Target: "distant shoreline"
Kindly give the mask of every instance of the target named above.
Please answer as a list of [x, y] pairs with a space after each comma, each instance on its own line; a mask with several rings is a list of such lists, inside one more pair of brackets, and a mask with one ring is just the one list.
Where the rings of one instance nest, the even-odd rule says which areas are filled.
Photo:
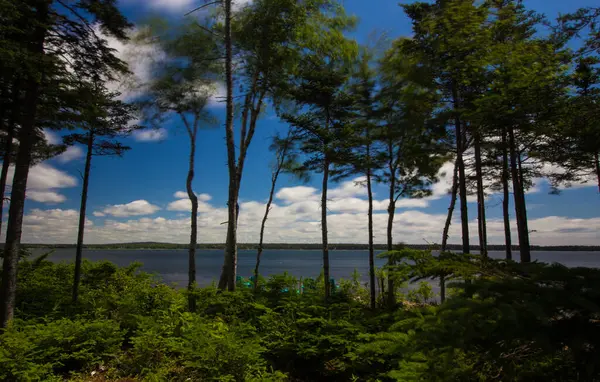
[[[84, 248], [90, 250], [143, 250], [188, 249], [188, 244], [143, 242], [141, 243], [123, 243], [109, 244], [85, 245]], [[321, 250], [321, 244], [294, 243], [273, 243], [262, 245], [265, 250]], [[600, 251], [600, 245], [596, 246], [532, 246], [531, 251]], [[363, 244], [342, 243], [342, 244], [329, 244], [329, 250], [367, 250], [369, 245]], [[49, 249], [68, 248], [76, 248], [75, 244], [22, 244], [27, 248], [45, 248]], [[198, 244], [197, 249], [204, 250], [215, 250], [224, 249], [225, 244], [219, 243], [212, 243], [208, 244]], [[405, 247], [416, 249], [439, 249], [439, 246], [431, 245], [409, 244]], [[238, 245], [238, 249], [247, 250], [253, 250], [257, 248], [259, 244], [251, 243], [242, 243]], [[489, 251], [501, 251], [505, 250], [505, 246], [501, 245], [492, 245], [487, 247]], [[449, 245], [448, 250], [462, 250], [462, 245]], [[386, 250], [386, 245], [382, 244], [376, 244], [375, 249], [379, 251]], [[479, 246], [472, 246], [470, 250], [479, 251]], [[518, 251], [518, 246], [512, 249]]]

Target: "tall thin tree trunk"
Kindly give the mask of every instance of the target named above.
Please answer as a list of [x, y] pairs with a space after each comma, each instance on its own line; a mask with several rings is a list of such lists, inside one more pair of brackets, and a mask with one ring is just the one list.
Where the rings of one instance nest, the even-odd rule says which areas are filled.
[[327, 216], [327, 197], [329, 174], [329, 160], [325, 158], [323, 166], [322, 194], [321, 197], [321, 219], [322, 241], [323, 263], [325, 294], [326, 301], [330, 299], [331, 292], [329, 257], [328, 239]]
[[476, 171], [478, 214], [478, 230], [479, 238], [480, 254], [484, 256], [488, 256], [487, 249], [487, 232], [485, 210], [485, 195], [483, 183], [483, 176], [481, 154], [481, 138], [478, 132], [474, 138], [475, 159]]
[[[470, 252], [470, 245], [468, 221], [467, 193], [466, 188], [466, 178], [463, 154], [466, 148], [466, 138], [463, 131], [460, 117], [456, 113], [455, 118], [456, 146], [457, 148], [457, 163], [459, 175], [459, 191], [461, 216], [462, 238], [462, 252], [465, 254]], [[460, 105], [459, 103], [458, 92], [455, 85], [453, 85], [452, 89], [454, 105], [454, 109], [458, 109]]]
[[197, 246], [197, 225], [198, 199], [193, 190], [192, 185], [195, 173], [195, 156], [196, 144], [197, 120], [195, 120], [193, 134], [190, 134], [190, 150], [188, 174], [186, 181], [186, 190], [191, 203], [191, 225], [190, 240], [188, 252], [188, 309], [191, 313], [196, 311], [196, 298], [194, 294], [194, 289], [196, 282], [196, 258], [195, 258]]
[[[32, 75], [27, 81], [25, 88], [25, 97], [24, 102], [29, 111], [23, 116], [20, 130], [18, 135], [19, 141], [19, 149], [16, 161], [11, 196], [3, 263], [2, 276], [2, 284], [0, 292], [0, 328], [5, 328], [13, 318], [15, 305], [17, 273], [26, 191], [27, 180], [32, 159], [32, 149], [36, 136], [35, 132], [36, 116], [39, 98], [40, 85], [44, 77], [42, 72], [41, 80]], [[41, 57], [44, 53], [44, 45], [49, 8], [49, 1], [41, 1], [36, 4], [37, 11], [36, 24], [29, 47], [33, 55]]]
[[[446, 220], [444, 227], [442, 241], [441, 246], [440, 255], [442, 255], [446, 252], [447, 248], [447, 243], [449, 236], [449, 231], [456, 202], [458, 190], [458, 168], [457, 161], [455, 161], [453, 173], [452, 183], [451, 190], [451, 197]], [[445, 280], [445, 275], [442, 274], [440, 277], [440, 294], [441, 302], [443, 303], [446, 297]]]
[[219, 284], [220, 289], [227, 289], [231, 291], [235, 290], [236, 284], [235, 264], [234, 263], [237, 256], [237, 193], [238, 189], [237, 180], [236, 151], [235, 146], [233, 122], [233, 84], [232, 61], [232, 53], [231, 8], [232, 0], [224, 0], [225, 10], [224, 22], [225, 32], [225, 46], [226, 96], [226, 138], [229, 176], [228, 207], [228, 223], [226, 243], [225, 258], [222, 275]]
[[6, 140], [4, 148], [4, 155], [2, 167], [0, 175], [0, 233], [2, 228], [3, 216], [3, 212], [4, 202], [6, 191], [6, 186], [8, 174], [9, 167], [11, 163], [11, 157], [13, 149], [14, 129], [15, 125], [14, 120], [8, 121]]
[[597, 151], [595, 154], [595, 166], [597, 178], [598, 184], [599, 193], [600, 191], [600, 161], [599, 154]]
[[261, 224], [259, 243], [257, 251], [256, 263], [254, 271], [254, 290], [256, 291], [258, 287], [259, 268], [263, 249], [264, 232], [266, 223], [271, 207], [274, 195], [274, 193], [277, 181], [281, 168], [282, 162], [278, 162], [278, 167], [274, 173], [272, 177], [271, 188], [270, 187], [269, 197]]
[[523, 184], [521, 182], [521, 177], [519, 173], [517, 153], [513, 127], [511, 126], [508, 130], [509, 139], [510, 161], [511, 173], [513, 184], [515, 211], [517, 223], [517, 227], [519, 242], [519, 246], [521, 262], [526, 263], [531, 261], [530, 247], [529, 240], [529, 235], [526, 216]]
[[[396, 206], [395, 197], [395, 183], [392, 181], [390, 185], [389, 196], [388, 212], [387, 233], [387, 251], [393, 251], [393, 224], [395, 213]], [[394, 281], [392, 276], [393, 272], [392, 269], [395, 264], [395, 262], [392, 255], [388, 259], [388, 266], [389, 266], [387, 282], [388, 283], [387, 290], [387, 305], [391, 307], [395, 306], [395, 292]]]
[[369, 145], [367, 145], [367, 157], [369, 158], [369, 162], [366, 173], [367, 179], [368, 205], [368, 231], [369, 239], [368, 237], [369, 253], [369, 273], [370, 295], [370, 306], [374, 311], [376, 307], [376, 296], [375, 273], [373, 233], [373, 197], [371, 179], [370, 156], [370, 152]]
[[91, 163], [93, 152], [94, 134], [90, 131], [88, 135], [87, 149], [85, 166], [84, 171], [81, 199], [79, 221], [77, 242], [76, 251], [74, 277], [72, 296], [72, 302], [76, 303], [78, 299], [78, 295], [81, 276], [82, 253], [84, 236], [86, 212], [89, 183], [89, 178], [91, 167]]
[[502, 135], [502, 172], [503, 196], [503, 214], [504, 224], [506, 260], [512, 260], [512, 242], [510, 225], [509, 204], [510, 200], [509, 193], [509, 177], [508, 158], [507, 133], [506, 128], [503, 128]]

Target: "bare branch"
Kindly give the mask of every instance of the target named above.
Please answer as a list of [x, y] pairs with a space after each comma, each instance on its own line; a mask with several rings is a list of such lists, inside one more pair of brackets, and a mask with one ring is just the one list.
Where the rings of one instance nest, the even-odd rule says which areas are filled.
[[209, 6], [214, 5], [221, 3], [221, 1], [219, 0], [204, 4], [184, 14], [184, 16], [188, 16], [189, 15], [192, 13]]

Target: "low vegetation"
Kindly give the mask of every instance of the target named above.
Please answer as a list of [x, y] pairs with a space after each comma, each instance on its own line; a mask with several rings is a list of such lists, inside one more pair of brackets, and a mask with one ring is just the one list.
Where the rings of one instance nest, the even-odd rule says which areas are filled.
[[[394, 257], [396, 266], [385, 271], [395, 279], [399, 298], [396, 307], [384, 306], [380, 298], [376, 310], [369, 309], [369, 292], [357, 276], [339, 282], [327, 303], [324, 299], [322, 278], [302, 282], [286, 274], [259, 280], [256, 292], [247, 280], [239, 280], [236, 292], [219, 291], [214, 285], [193, 290], [198, 303], [196, 313], [187, 312], [187, 290], [170, 288], [154, 276], [138, 271], [139, 263], [121, 269], [108, 262], [83, 262], [79, 301], [73, 305], [71, 292], [74, 264], [53, 263], [43, 258], [21, 260], [16, 307], [18, 316], [0, 336], [0, 379], [6, 381], [319, 381], [523, 381], [591, 381], [600, 378], [600, 368], [597, 363], [600, 339], [600, 308], [597, 304], [600, 291], [600, 270], [534, 263], [521, 264], [475, 256], [449, 255], [434, 258], [429, 252], [407, 249], [386, 254]], [[448, 299], [440, 305], [428, 282], [442, 272], [452, 281]], [[414, 287], [405, 288], [409, 280]]]

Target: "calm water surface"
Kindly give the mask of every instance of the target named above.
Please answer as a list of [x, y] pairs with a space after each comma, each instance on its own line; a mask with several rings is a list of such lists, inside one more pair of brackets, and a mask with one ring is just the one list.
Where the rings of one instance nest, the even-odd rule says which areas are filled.
[[[157, 274], [166, 282], [183, 286], [187, 284], [187, 250], [84, 250], [84, 258], [92, 261], [107, 260], [123, 267], [134, 262], [141, 262], [143, 271]], [[316, 277], [320, 272], [322, 265], [321, 251], [315, 250], [264, 250], [261, 261], [261, 275], [282, 274], [285, 270], [296, 277]], [[368, 277], [368, 252], [360, 250], [330, 251], [330, 271], [333, 278], [349, 278], [356, 268], [361, 275], [362, 279], [366, 281]], [[532, 252], [532, 259], [550, 263], [558, 262], [570, 267], [600, 267], [600, 252], [540, 252]], [[223, 262], [223, 250], [198, 250], [197, 255], [197, 280], [200, 285], [206, 285], [218, 279]], [[238, 274], [246, 277], [251, 275], [255, 266], [256, 250], [240, 250], [238, 260]], [[57, 262], [72, 262], [75, 256], [75, 249], [57, 249], [48, 259]], [[490, 256], [496, 258], [504, 258], [504, 251], [491, 251]], [[382, 266], [386, 260], [376, 259], [376, 266]], [[46, 251], [37, 249], [34, 254], [40, 254]], [[513, 257], [518, 259], [518, 252], [513, 252]]]

